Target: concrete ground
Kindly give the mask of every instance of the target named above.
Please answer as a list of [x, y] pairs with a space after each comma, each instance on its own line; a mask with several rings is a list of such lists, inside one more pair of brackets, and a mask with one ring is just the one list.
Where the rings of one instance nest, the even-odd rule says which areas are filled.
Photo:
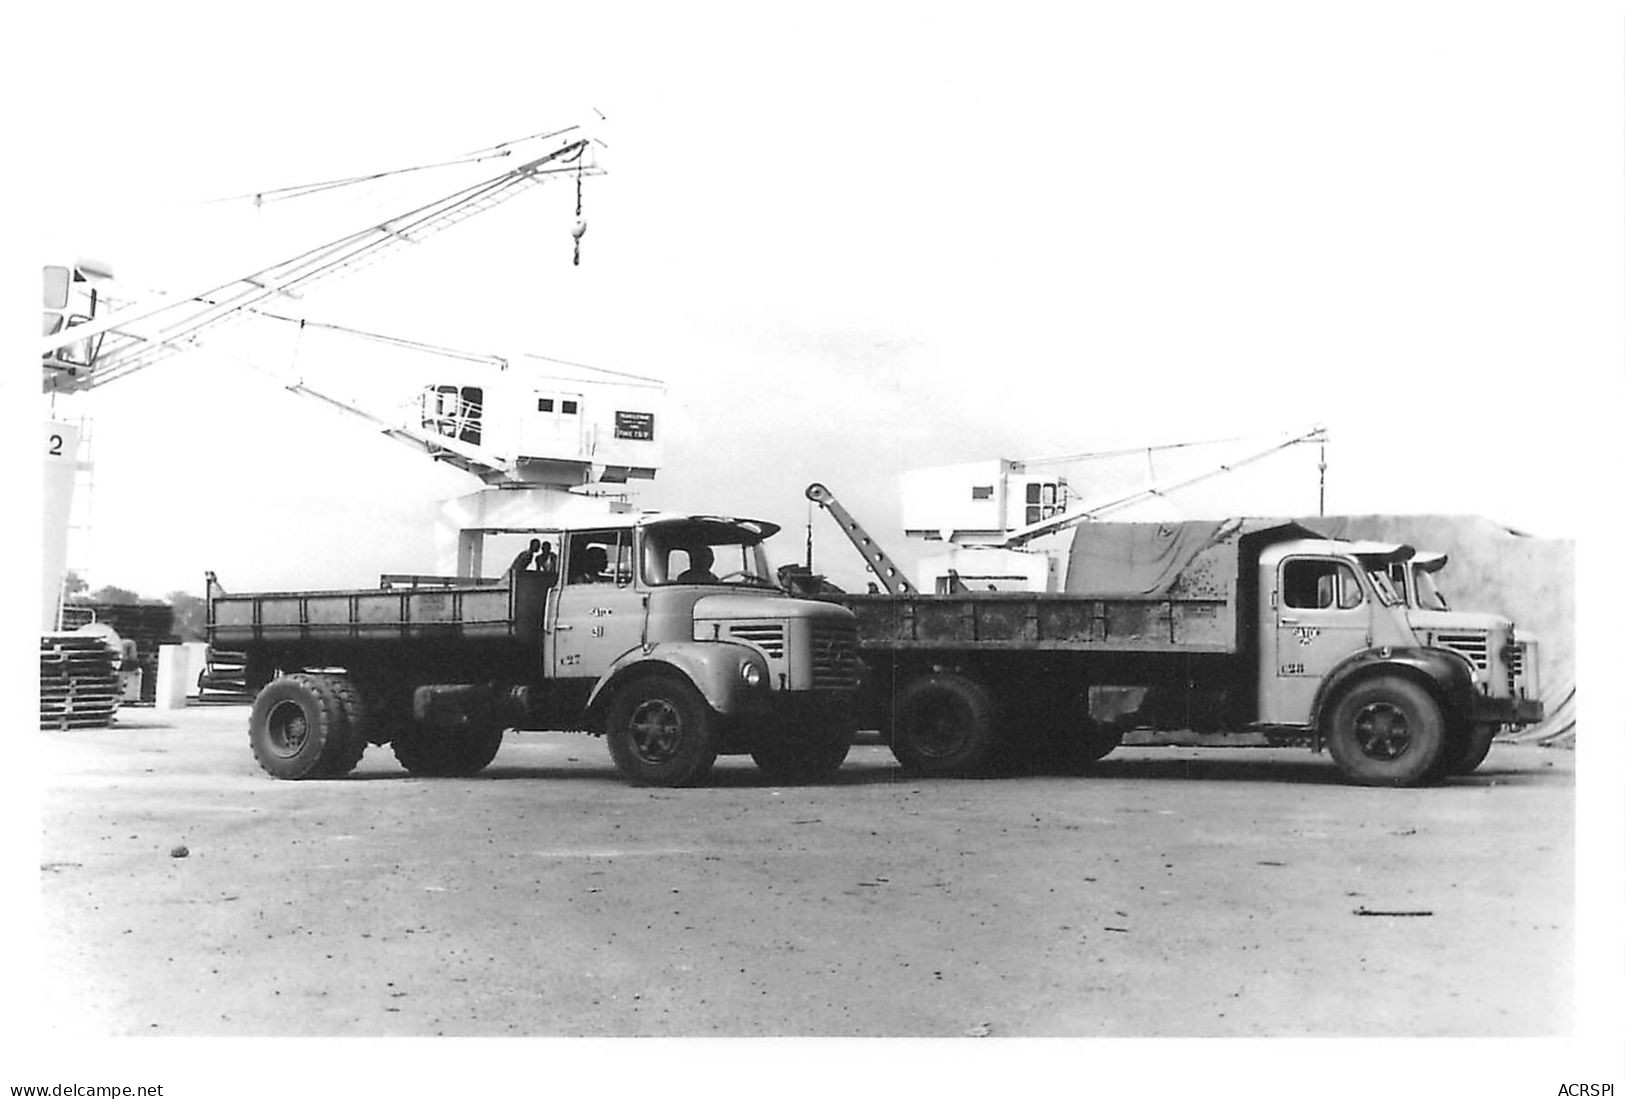
[[688, 790], [632, 789], [616, 775], [602, 740], [571, 734], [511, 733], [491, 768], [470, 780], [414, 780], [376, 747], [347, 780], [278, 783], [257, 770], [246, 743], [246, 707], [124, 711], [115, 729], [42, 734], [44, 964], [53, 979], [39, 1020], [51, 1032], [82, 1035], [1559, 1036], [1573, 1028], [1574, 754], [1498, 744], [1478, 773], [1433, 789], [1393, 790], [1340, 786], [1328, 759], [1301, 750], [1124, 748], [1090, 776], [923, 782], [902, 776], [886, 748], [863, 743], [830, 785], [774, 787], [743, 757], [720, 761], [711, 786]]

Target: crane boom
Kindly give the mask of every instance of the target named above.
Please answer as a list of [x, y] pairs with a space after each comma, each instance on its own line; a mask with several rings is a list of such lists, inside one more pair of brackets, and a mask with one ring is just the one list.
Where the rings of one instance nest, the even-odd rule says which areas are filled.
[[917, 589], [907, 579], [899, 568], [858, 522], [839, 502], [826, 486], [815, 482], [807, 487], [805, 494], [808, 499], [827, 510], [838, 523], [846, 536], [862, 556], [889, 595], [917, 594]]
[[999, 545], [1003, 548], [1018, 548], [1035, 539], [1099, 517], [1109, 512], [1204, 481], [1260, 460], [1289, 447], [1306, 443], [1326, 442], [1329, 435], [1323, 426], [1317, 425], [1309, 431], [1287, 438], [1265, 449], [1184, 479], [1168, 483], [1148, 485], [1135, 491], [1091, 507], [1070, 509], [1058, 515], [1011, 531]]
[[435, 233], [492, 208], [559, 173], [601, 174], [599, 170], [579, 167], [590, 141], [579, 138], [481, 183], [463, 189], [263, 269], [183, 297], [144, 307], [120, 310], [101, 319], [67, 328], [42, 340], [41, 353], [47, 357], [66, 346], [102, 337], [98, 352], [86, 367], [45, 371], [43, 387], [46, 392], [89, 390], [195, 346], [207, 331], [248, 318], [257, 304], [330, 276], [351, 273], [399, 247], [420, 242]]

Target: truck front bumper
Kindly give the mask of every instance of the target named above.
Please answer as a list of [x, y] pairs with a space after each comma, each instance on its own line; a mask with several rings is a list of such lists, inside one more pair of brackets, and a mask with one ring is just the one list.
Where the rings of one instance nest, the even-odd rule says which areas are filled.
[[850, 691], [814, 690], [810, 691], [774, 692], [768, 696], [767, 705], [749, 707], [730, 717], [723, 727], [721, 752], [726, 753], [748, 753], [761, 738], [798, 738], [830, 729], [856, 729], [855, 700]]
[[1472, 725], [1523, 725], [1536, 724], [1544, 719], [1544, 705], [1540, 700], [1500, 698], [1474, 694], [1468, 716]]

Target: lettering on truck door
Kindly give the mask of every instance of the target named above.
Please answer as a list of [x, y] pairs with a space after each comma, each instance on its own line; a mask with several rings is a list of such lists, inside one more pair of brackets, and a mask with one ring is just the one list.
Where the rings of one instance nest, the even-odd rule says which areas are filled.
[[1370, 601], [1355, 570], [1348, 563], [1328, 557], [1287, 557], [1278, 566], [1272, 602], [1274, 606], [1273, 659], [1266, 643], [1260, 670], [1260, 720], [1267, 724], [1301, 725], [1307, 723], [1313, 699], [1325, 675], [1347, 656], [1370, 646]]
[[573, 533], [568, 540], [563, 561], [563, 583], [559, 589], [552, 629], [552, 675], [561, 679], [598, 679], [616, 658], [642, 641], [643, 595], [634, 580], [630, 530]]

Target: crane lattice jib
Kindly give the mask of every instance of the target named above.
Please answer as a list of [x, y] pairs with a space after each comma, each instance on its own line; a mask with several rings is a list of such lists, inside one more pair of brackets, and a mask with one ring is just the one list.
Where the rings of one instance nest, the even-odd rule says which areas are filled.
[[104, 319], [71, 328], [46, 341], [45, 353], [55, 350], [50, 344], [78, 341], [106, 333], [95, 363], [73, 379], [47, 376], [44, 389], [88, 389], [109, 382], [195, 346], [204, 333], [251, 317], [254, 305], [330, 276], [355, 273], [403, 245], [419, 243], [435, 233], [492, 208], [544, 181], [549, 175], [579, 172], [577, 167], [547, 167], [561, 160], [573, 165], [587, 149], [587, 140], [577, 140], [502, 174], [256, 272], [182, 299], [144, 309], [117, 311]]
[[999, 546], [1003, 548], [1018, 549], [1037, 538], [1056, 533], [1084, 522], [1097, 519], [1108, 513], [1167, 494], [1233, 471], [1293, 446], [1309, 443], [1326, 443], [1330, 437], [1325, 426], [1317, 425], [1307, 432], [1288, 437], [1263, 450], [1220, 464], [1199, 474], [1173, 482], [1146, 486], [1114, 499], [1088, 507], [1079, 507], [1009, 532]]
[[895, 563], [823, 484], [814, 482], [805, 489], [806, 498], [827, 510], [840, 526], [843, 532], [862, 556], [887, 592], [892, 595], [917, 594], [917, 589], [909, 582]]

